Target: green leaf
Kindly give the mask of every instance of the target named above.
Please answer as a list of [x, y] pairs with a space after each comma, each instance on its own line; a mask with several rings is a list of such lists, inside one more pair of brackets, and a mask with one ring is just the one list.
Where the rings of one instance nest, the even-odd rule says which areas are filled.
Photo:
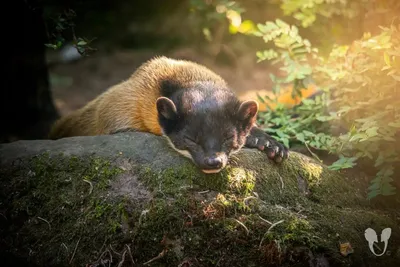
[[385, 158], [382, 152], [380, 152], [376, 160], [375, 161], [375, 165], [373, 166], [378, 167], [381, 165], [385, 162]]
[[389, 75], [394, 79], [395, 79], [395, 80], [400, 82], [400, 75], [396, 75], [392, 74], [393, 75]]
[[367, 195], [367, 199], [370, 200], [374, 198], [380, 194], [380, 190], [371, 190], [373, 191], [369, 191]]
[[381, 189], [381, 194], [384, 196], [388, 196], [396, 194], [396, 188], [393, 186], [389, 184], [383, 184], [382, 188]]
[[373, 137], [378, 135], [378, 132], [377, 132], [379, 128], [380, 127], [373, 127], [371, 128], [370, 128], [366, 130], [366, 134], [370, 137]]
[[305, 130], [304, 129], [303, 134], [308, 137], [313, 137], [315, 134], [309, 131]]
[[385, 50], [384, 55], [384, 60], [387, 66], [391, 66], [391, 63], [390, 58], [387, 52]]
[[388, 123], [388, 126], [396, 128], [400, 128], [400, 121], [396, 122], [392, 122]]
[[45, 46], [49, 48], [56, 49], [58, 48], [57, 45], [51, 44], [45, 44]]
[[282, 28], [289, 28], [289, 25], [283, 21], [279, 19], [276, 19], [276, 25]]
[[358, 159], [354, 157], [349, 157], [340, 156], [340, 158], [329, 166], [328, 167], [329, 169], [334, 170], [338, 170], [347, 168], [351, 168], [355, 166], [356, 165], [355, 161]]
[[289, 140], [286, 138], [285, 139], [281, 139], [284, 145], [288, 148], [290, 148]]
[[264, 99], [265, 98], [262, 98], [257, 92], [257, 97], [260, 102], [262, 103], [266, 103]]
[[368, 188], [368, 190], [377, 190], [381, 187], [380, 186], [379, 182], [375, 182], [371, 184]]
[[383, 140], [393, 142], [397, 141], [396, 140], [395, 138], [388, 136], [382, 136]]

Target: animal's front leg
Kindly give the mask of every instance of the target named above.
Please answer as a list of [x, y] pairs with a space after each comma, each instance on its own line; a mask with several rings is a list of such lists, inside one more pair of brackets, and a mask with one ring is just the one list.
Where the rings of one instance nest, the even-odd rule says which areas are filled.
[[249, 148], [256, 148], [262, 151], [266, 152], [268, 157], [276, 162], [280, 162], [288, 157], [288, 149], [282, 144], [266, 133], [262, 130], [255, 126], [251, 130], [250, 134], [247, 138], [245, 146]]

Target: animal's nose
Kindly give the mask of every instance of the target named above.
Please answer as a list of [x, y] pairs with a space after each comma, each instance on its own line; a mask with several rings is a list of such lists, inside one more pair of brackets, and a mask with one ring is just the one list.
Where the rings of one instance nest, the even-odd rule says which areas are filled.
[[223, 163], [221, 158], [219, 157], [209, 157], [205, 159], [205, 163], [208, 167], [212, 168], [216, 168], [217, 169], [221, 168]]

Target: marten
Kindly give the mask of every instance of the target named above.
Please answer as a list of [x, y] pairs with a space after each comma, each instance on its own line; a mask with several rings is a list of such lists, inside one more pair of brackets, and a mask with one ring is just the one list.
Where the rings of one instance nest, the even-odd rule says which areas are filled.
[[50, 139], [78, 136], [108, 135], [130, 130], [150, 133], [161, 136], [165, 136], [169, 144], [179, 153], [189, 158], [205, 173], [217, 173], [225, 168], [231, 155], [239, 151], [242, 147], [255, 148], [265, 152], [268, 158], [278, 163], [288, 157], [288, 148], [256, 126], [256, 122], [259, 106], [255, 100], [240, 101], [229, 87], [224, 79], [206, 67], [195, 62], [159, 56], [151, 59], [144, 63], [126, 80], [110, 88], [81, 108], [63, 117], [54, 123], [49, 135]]

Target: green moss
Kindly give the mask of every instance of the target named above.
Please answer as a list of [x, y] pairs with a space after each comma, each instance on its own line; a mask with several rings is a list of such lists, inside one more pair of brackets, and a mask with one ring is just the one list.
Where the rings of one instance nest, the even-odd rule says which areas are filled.
[[248, 195], [252, 193], [255, 186], [256, 179], [254, 174], [252, 171], [237, 167], [227, 167], [226, 173], [227, 179], [228, 177], [229, 188], [231, 192], [241, 195]]
[[251, 193], [255, 185], [255, 174], [251, 171], [243, 168], [227, 166], [221, 173], [204, 175], [193, 164], [189, 163], [176, 168], [168, 168], [160, 172], [155, 172], [149, 167], [142, 167], [138, 170], [140, 178], [146, 185], [167, 195], [175, 195], [188, 189], [189, 188], [198, 188], [202, 190], [208, 189], [220, 192], [230, 192], [242, 195], [247, 195]]
[[[161, 240], [169, 240], [169, 254], [154, 266], [177, 265], [185, 258], [194, 257], [206, 264], [215, 265], [218, 261], [221, 266], [257, 266], [264, 264], [280, 266], [297, 262], [308, 262], [308, 255], [327, 252], [333, 263], [344, 264], [361, 263], [363, 257], [371, 257], [367, 250], [358, 251], [357, 257], [347, 258], [340, 255], [338, 245], [340, 241], [337, 236], [343, 237], [343, 241], [349, 241], [354, 247], [364, 247], [363, 232], [376, 215], [364, 209], [366, 205], [360, 205], [360, 196], [350, 184], [344, 182], [339, 175], [295, 153], [293, 158], [285, 164], [260, 166], [251, 170], [233, 165], [229, 166], [219, 174], [204, 175], [190, 164], [155, 174], [148, 168], [142, 177], [150, 187], [157, 191], [162, 190], [164, 194], [174, 196], [173, 200], [160, 193], [147, 214], [147, 221], [136, 229], [137, 248], [143, 252], [143, 258], [151, 259], [167, 247]], [[213, 190], [218, 193], [214, 198], [202, 200], [198, 196], [198, 191]], [[381, 225], [389, 225], [396, 227], [391, 218], [382, 219]], [[350, 203], [351, 210], [343, 210], [340, 206], [345, 203]], [[297, 255], [293, 255], [293, 251], [297, 251], [301, 248], [307, 250]], [[300, 188], [299, 180], [304, 181], [306, 188]], [[281, 222], [271, 228], [271, 223]], [[224, 255], [236, 255], [225, 259]], [[350, 211], [359, 210], [358, 215]], [[184, 251], [178, 250], [182, 246]]]
[[[223, 266], [260, 266], [260, 264], [269, 264], [281, 257], [287, 259], [282, 262], [287, 264], [291, 262], [289, 254], [290, 250], [298, 246], [306, 247], [316, 251], [321, 248], [325, 248], [326, 243], [321, 243], [318, 234], [314, 233], [314, 228], [308, 220], [302, 218], [296, 213], [273, 206], [263, 206], [259, 203], [245, 208], [243, 204], [244, 199], [221, 194], [216, 198], [206, 202], [196, 199], [190, 195], [180, 197], [176, 200], [169, 201], [157, 198], [152, 202], [135, 231], [135, 247], [140, 254], [140, 258], [150, 259], [156, 256], [165, 249], [169, 249], [167, 255], [153, 266], [164, 266], [177, 265], [185, 258], [195, 258], [207, 265], [214, 265], [218, 262]], [[267, 257], [264, 250], [272, 242], [278, 242], [282, 251], [273, 259]], [[269, 232], [270, 225], [260, 218], [266, 218], [273, 223], [283, 219], [284, 221]], [[235, 255], [227, 258], [223, 255]], [[301, 261], [307, 261], [303, 257]]]
[[99, 158], [91, 157], [85, 159], [59, 155], [51, 157], [46, 153], [35, 157], [23, 167], [0, 175], [8, 175], [12, 172], [12, 182], [2, 186], [1, 195], [4, 204], [14, 211], [13, 218], [16, 223], [7, 229], [9, 238], [13, 236], [13, 232], [21, 236], [19, 250], [23, 257], [29, 253], [40, 256], [34, 260], [41, 264], [64, 264], [70, 260], [71, 253], [78, 242], [85, 245], [79, 248], [82, 252], [74, 256], [73, 262], [81, 262], [97, 255], [96, 251], [106, 239], [111, 242], [120, 235], [123, 216], [123, 206], [129, 206], [125, 198], [114, 197], [111, 199], [107, 190], [111, 182], [122, 170], [114, 166], [108, 161]]
[[[340, 200], [325, 202], [332, 197], [328, 193], [340, 189], [345, 196], [350, 193], [348, 184], [335, 185], [336, 178], [323, 167], [321, 173], [315, 168], [295, 169], [306, 162], [299, 158], [281, 166], [270, 165], [249, 169], [232, 165], [218, 174], [204, 175], [191, 163], [155, 173], [150, 167], [142, 166], [132, 171], [154, 193], [152, 198], [139, 203], [128, 196], [115, 196], [109, 191], [110, 182], [123, 172], [108, 161], [93, 157], [85, 159], [65, 156], [53, 157], [39, 156], [32, 161], [25, 170], [10, 174], [13, 180], [8, 187], [1, 189], [1, 197], [13, 205], [12, 209], [18, 211], [15, 216], [23, 219], [21, 224], [13, 224], [7, 231], [18, 233], [22, 254], [29, 255], [29, 248], [41, 257], [36, 260], [43, 265], [68, 265], [73, 251], [79, 240], [79, 247], [72, 264], [94, 262], [104, 251], [103, 246], [111, 245], [120, 254], [112, 253], [114, 259], [121, 257], [125, 244], [131, 244], [134, 260], [140, 265], [164, 252], [163, 257], [153, 262], [151, 266], [177, 266], [186, 260], [200, 263], [205, 266], [289, 266], [300, 263], [308, 263], [308, 252], [295, 256], [292, 252], [304, 248], [311, 253], [327, 252], [335, 263], [344, 264], [357, 263], [359, 267], [363, 257], [372, 262], [363, 238], [363, 232], [366, 228], [393, 227], [393, 240], [399, 240], [398, 226], [392, 217], [378, 216], [373, 211], [353, 203], [345, 209], [339, 206]], [[358, 249], [356, 257], [344, 257], [339, 254], [338, 245], [339, 241], [348, 241]], [[312, 193], [321, 198], [321, 202], [305, 196], [299, 189], [296, 174], [301, 175], [306, 181]], [[392, 246], [400, 245], [393, 241]]]
[[173, 195], [178, 192], [183, 188], [185, 188], [191, 185], [193, 177], [196, 175], [194, 167], [193, 169], [189, 164], [177, 169], [167, 169], [161, 172], [155, 172], [149, 167], [143, 166], [137, 170], [139, 174], [140, 179], [149, 187], [168, 195]]

